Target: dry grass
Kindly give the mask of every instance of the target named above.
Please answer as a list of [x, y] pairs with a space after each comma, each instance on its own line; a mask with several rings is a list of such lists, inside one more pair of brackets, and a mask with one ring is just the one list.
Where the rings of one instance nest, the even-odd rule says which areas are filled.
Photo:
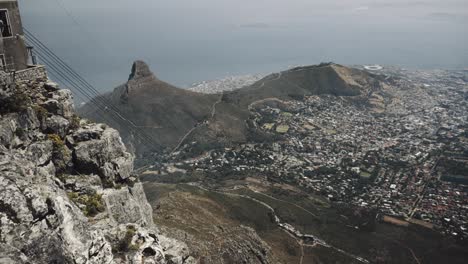
[[410, 224], [406, 221], [402, 220], [392, 217], [388, 216], [384, 216], [383, 219], [384, 222], [392, 224], [399, 226], [408, 227], [409, 225]]
[[425, 227], [426, 228], [432, 229], [434, 228], [434, 224], [424, 221], [412, 218], [411, 218], [407, 220], [409, 222], [413, 224], [414, 224]]

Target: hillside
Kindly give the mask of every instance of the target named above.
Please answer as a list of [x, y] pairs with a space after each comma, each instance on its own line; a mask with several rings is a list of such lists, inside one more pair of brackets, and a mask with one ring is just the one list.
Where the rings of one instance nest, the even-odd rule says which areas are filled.
[[[197, 124], [210, 117], [213, 104], [218, 100], [219, 95], [205, 95], [178, 88], [160, 80], [152, 73], [144, 62], [137, 61], [133, 64], [131, 73], [127, 83], [115, 88], [113, 92], [107, 93], [87, 104], [79, 110], [83, 115], [93, 120], [108, 123], [119, 130], [126, 142], [132, 142], [142, 152], [146, 150], [160, 150], [176, 146], [179, 140], [191, 129]], [[127, 121], [121, 119], [113, 109], [103, 110], [98, 101], [110, 102]], [[147, 142], [142, 142], [138, 136], [132, 135], [132, 131], [141, 131], [154, 145], [149, 147]]]
[[234, 143], [243, 143], [249, 141], [263, 141], [267, 140], [262, 133], [258, 133], [258, 129], [252, 126], [249, 121], [251, 114], [251, 108], [259, 104], [280, 103], [285, 100], [303, 100], [306, 96], [317, 95], [329, 95], [347, 98], [353, 103], [377, 112], [382, 111], [382, 98], [379, 94], [385, 89], [386, 85], [380, 81], [378, 76], [373, 76], [367, 72], [330, 63], [314, 66], [300, 67], [270, 75], [253, 84], [231, 92], [224, 93], [219, 103], [215, 105], [212, 118], [201, 126], [197, 127], [184, 143], [197, 142], [197, 144], [190, 146], [188, 152], [198, 153], [209, 148]]
[[[197, 142], [193, 147], [196, 152], [236, 142], [244, 142], [252, 136], [246, 122], [250, 117], [249, 109], [252, 105], [266, 99], [273, 98], [284, 100], [293, 99], [300, 100], [305, 96], [327, 94], [337, 96], [345, 96], [371, 107], [371, 96], [373, 91], [379, 91], [382, 87], [382, 83], [375, 77], [366, 72], [331, 63], [312, 66], [294, 68], [280, 73], [270, 75], [253, 84], [234, 91], [217, 94], [203, 94], [177, 88], [156, 78], [144, 62], [138, 61], [133, 65], [129, 80], [126, 84], [116, 87], [113, 92], [105, 94], [82, 107], [80, 111], [85, 116], [97, 121], [109, 123], [120, 131], [128, 144], [136, 147], [138, 154], [149, 150], [159, 152], [163, 151], [170, 152], [180, 149], [189, 142]], [[118, 109], [119, 115], [112, 109], [103, 110], [98, 104], [99, 100], [110, 102]], [[135, 130], [141, 131], [146, 136], [151, 138], [152, 147], [135, 136]]]
[[315, 95], [328, 94], [338, 96], [365, 96], [372, 90], [380, 86], [379, 81], [366, 72], [336, 64], [330, 63], [326, 63], [318, 65], [293, 68], [286, 71], [270, 75], [250, 86], [242, 88], [226, 94], [225, 99], [226, 102], [237, 104], [244, 108], [253, 102], [266, 98], [293, 99], [297, 99], [309, 95]]
[[[175, 238], [186, 236], [195, 256], [205, 257], [206, 263], [220, 263], [219, 256], [226, 250], [218, 245], [230, 245], [245, 253], [245, 244], [237, 245], [236, 241], [263, 241], [270, 249], [275, 261], [282, 263], [465, 263], [467, 258], [468, 193], [462, 181], [468, 146], [465, 121], [468, 106], [465, 99], [467, 86], [459, 72], [444, 71], [430, 72], [391, 68], [381, 69], [381, 77], [333, 65], [321, 65], [324, 67], [308, 67], [300, 72], [288, 71], [267, 78], [254, 87], [246, 87], [232, 93], [226, 93], [216, 106], [213, 118], [195, 130], [178, 151], [167, 160], [142, 171], [141, 176], [148, 199], [155, 210], [155, 220], [164, 232], [176, 234]], [[299, 82], [311, 74], [317, 76], [334, 76], [341, 82], [332, 84], [322, 77], [323, 81], [293, 90], [280, 82]], [[254, 231], [240, 237], [233, 227], [240, 224]], [[185, 230], [185, 234], [175, 233], [175, 229]], [[319, 90], [327, 93], [314, 96]], [[296, 97], [305, 92], [304, 98]]]
[[[462, 161], [466, 147], [465, 102], [466, 86], [458, 72], [430, 73], [392, 68], [380, 71], [378, 75], [334, 64], [322, 64], [317, 66], [299, 67], [268, 76], [252, 85], [218, 95], [211, 105], [208, 117], [203, 118], [191, 128], [187, 127], [176, 145], [166, 145], [162, 162], [154, 162], [140, 170], [145, 191], [155, 212], [154, 219], [166, 236], [188, 242], [192, 256], [207, 263], [253, 262], [252, 255], [261, 262], [300, 263], [446, 263], [464, 263], [466, 259], [466, 190], [455, 182], [462, 173], [446, 169]], [[120, 93], [123, 102], [132, 98], [131, 80], [126, 87], [129, 93]], [[178, 97], [191, 93], [177, 89]]]

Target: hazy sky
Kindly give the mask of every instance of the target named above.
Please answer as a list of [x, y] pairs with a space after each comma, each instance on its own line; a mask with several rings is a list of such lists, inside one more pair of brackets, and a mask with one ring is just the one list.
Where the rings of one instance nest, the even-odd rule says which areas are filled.
[[132, 60], [145, 59], [159, 77], [179, 85], [186, 85], [192, 82], [235, 74], [278, 71], [297, 64], [312, 64], [327, 60], [345, 64], [377, 63], [430, 68], [438, 67], [451, 68], [468, 67], [468, 0], [382, 0], [378, 1], [352, 0], [196, 0], [19, 0], [25, 26], [102, 90], [107, 90], [124, 81], [128, 75]]

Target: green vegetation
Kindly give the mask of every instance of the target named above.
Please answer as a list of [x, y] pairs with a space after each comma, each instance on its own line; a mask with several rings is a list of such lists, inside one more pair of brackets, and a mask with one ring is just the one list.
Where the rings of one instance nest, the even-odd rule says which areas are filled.
[[361, 171], [360, 173], [360, 177], [365, 178], [369, 178], [371, 175], [372, 174], [366, 171]]
[[135, 251], [138, 250], [139, 246], [134, 244], [132, 244], [132, 240], [136, 232], [135, 226], [129, 225], [127, 228], [125, 235], [118, 243], [115, 248], [114, 246], [113, 248], [113, 252], [115, 253], [119, 253], [117, 252], [123, 253], [131, 251]]
[[47, 108], [46, 110], [44, 107], [37, 105], [33, 105], [33, 108], [36, 113], [37, 116], [39, 120], [43, 120], [43, 119], [47, 118], [48, 114]]
[[116, 185], [111, 179], [103, 177], [102, 176], [101, 181], [103, 188], [113, 188], [118, 189], [120, 188], [116, 188]]
[[69, 160], [71, 155], [65, 145], [65, 144], [58, 134], [49, 134], [47, 138], [53, 142], [53, 151], [52, 155], [54, 164], [56, 167], [58, 173], [64, 172], [67, 168], [67, 160]]
[[75, 130], [79, 128], [80, 126], [80, 122], [81, 120], [79, 116], [75, 114], [74, 114], [71, 119], [70, 122], [70, 128], [71, 130]]
[[0, 101], [0, 112], [1, 114], [13, 112], [20, 112], [25, 110], [31, 103], [31, 99], [28, 95], [25, 90], [18, 87], [16, 88], [15, 88], [12, 95], [5, 98], [1, 98]]
[[57, 178], [63, 183], [65, 183], [66, 179], [67, 179], [66, 174], [62, 173], [56, 173], [56, 178]]
[[289, 126], [287, 125], [278, 125], [276, 129], [276, 132], [283, 134], [288, 132], [289, 130]]
[[263, 128], [267, 130], [271, 130], [274, 126], [276, 124], [272, 123], [265, 123], [263, 126]]
[[102, 195], [100, 194], [95, 193], [95, 192], [91, 194], [82, 194], [75, 192], [69, 192], [68, 195], [69, 199], [78, 204], [84, 205], [83, 213], [88, 217], [93, 217], [97, 215], [98, 213], [103, 212], [105, 211], [105, 207], [102, 200]]
[[43, 107], [38, 105], [34, 105], [33, 108], [35, 111], [37, 115], [38, 119], [43, 119], [47, 118], [48, 114], [48, 110]]
[[54, 149], [57, 148], [64, 148], [65, 145], [63, 141], [60, 137], [59, 135], [55, 134], [49, 134], [47, 138], [53, 142]]
[[16, 136], [20, 138], [23, 138], [25, 136], [25, 132], [23, 128], [19, 127], [17, 129], [16, 127], [15, 134]]

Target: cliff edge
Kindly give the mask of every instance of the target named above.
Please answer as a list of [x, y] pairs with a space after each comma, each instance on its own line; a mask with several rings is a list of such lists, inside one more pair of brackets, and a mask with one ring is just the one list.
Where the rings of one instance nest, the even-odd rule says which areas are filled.
[[160, 236], [153, 223], [151, 207], [147, 201], [141, 184], [132, 173], [134, 157], [126, 149], [117, 131], [109, 126], [80, 119], [75, 113], [70, 91], [59, 89], [57, 85], [49, 81], [44, 68], [38, 67], [25, 76], [17, 76], [15, 81], [9, 76], [2, 76], [0, 86], [0, 263], [186, 263], [193, 263], [193, 258], [188, 256], [188, 250], [183, 243]]

